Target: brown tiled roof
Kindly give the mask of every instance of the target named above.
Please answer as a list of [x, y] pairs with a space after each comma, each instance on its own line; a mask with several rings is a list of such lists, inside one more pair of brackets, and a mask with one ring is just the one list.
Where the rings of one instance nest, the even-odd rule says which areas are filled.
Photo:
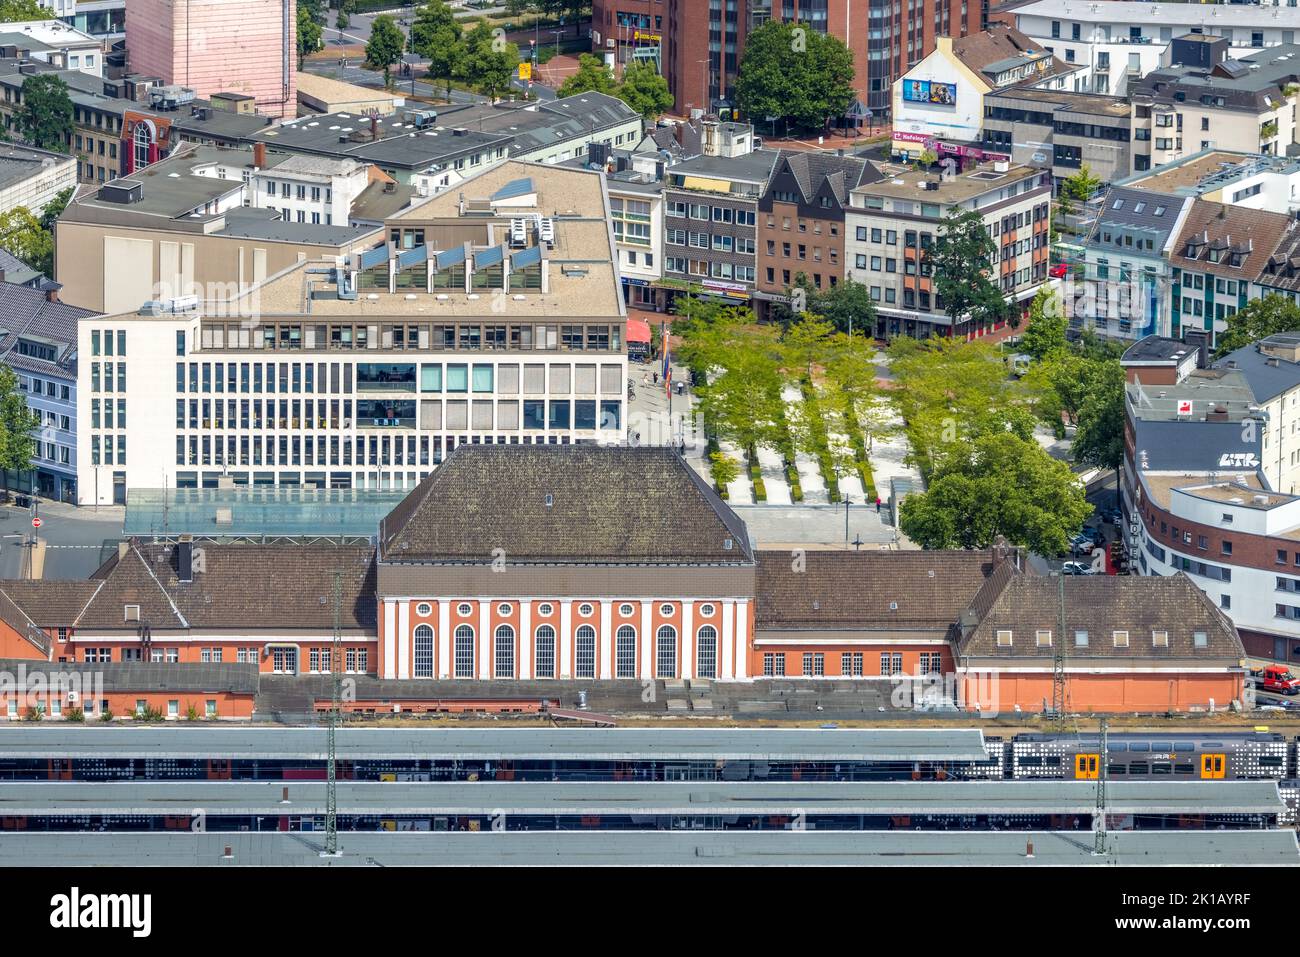
[[373, 548], [367, 545], [218, 543], [196, 542], [192, 582], [178, 581], [176, 548], [168, 544], [132, 544], [122, 558], [115, 556], [95, 573], [98, 589], [74, 624], [82, 628], [135, 630], [137, 623], [125, 619], [125, 605], [140, 605], [140, 621], [156, 629], [194, 629], [232, 627], [329, 630], [333, 626], [332, 575], [335, 570], [343, 571], [341, 624], [344, 629], [373, 631], [376, 623]]
[[956, 550], [880, 552], [808, 551], [795, 554], [788, 550], [759, 550], [755, 628], [771, 630], [944, 630], [954, 625], [994, 568], [991, 552]]
[[0, 592], [21, 609], [25, 616], [39, 627], [69, 627], [73, 625], [90, 599], [101, 585], [97, 581], [41, 580], [0, 581]]
[[[1066, 657], [1070, 658], [1163, 659], [1236, 659], [1245, 654], [1234, 626], [1184, 573], [1169, 576], [1065, 576], [1061, 578], [1023, 574], [1009, 576], [978, 621], [959, 642], [958, 654], [982, 658], [1050, 658], [1062, 637], [1060, 589], [1064, 588]], [[1051, 630], [1053, 646], [1037, 647], [1036, 631]], [[997, 630], [1012, 630], [1012, 646], [997, 646]], [[1152, 631], [1167, 631], [1168, 647], [1154, 647]], [[1113, 632], [1128, 631], [1128, 647], [1115, 648]], [[1088, 631], [1087, 647], [1075, 645], [1075, 631]], [[1206, 632], [1206, 647], [1194, 647], [1194, 632]]]
[[[1030, 51], [1037, 53], [1047, 52], [1045, 47], [1013, 27], [993, 23], [988, 30], [951, 39], [953, 54], [972, 71], [982, 72], [988, 65], [1019, 56]], [[1037, 75], [1035, 79], [1040, 80], [1047, 76], [1075, 69], [1053, 56], [1050, 71]]]
[[[1257, 280], [1287, 234], [1291, 219], [1287, 214], [1222, 204], [1197, 198], [1191, 209], [1171, 252], [1170, 261], [1174, 267], [1206, 272], [1218, 276], [1249, 281]], [[1209, 248], [1219, 242], [1235, 247], [1251, 247], [1240, 266], [1231, 266], [1226, 260], [1216, 263], [1209, 261]], [[1207, 242], [1195, 260], [1186, 256], [1188, 240], [1201, 235]]]
[[510, 564], [748, 564], [753, 561], [744, 524], [672, 449], [651, 447], [470, 445], [459, 447], [385, 519], [380, 531], [383, 562], [491, 563], [497, 555]]

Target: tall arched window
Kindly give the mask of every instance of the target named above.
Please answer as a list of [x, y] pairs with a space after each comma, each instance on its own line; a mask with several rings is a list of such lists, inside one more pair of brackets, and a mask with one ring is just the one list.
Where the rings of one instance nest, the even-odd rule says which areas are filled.
[[636, 674], [636, 629], [629, 625], [623, 625], [616, 631], [616, 645], [615, 652], [616, 678], [634, 678]]
[[475, 648], [475, 636], [473, 628], [468, 625], [459, 625], [454, 632], [454, 677], [459, 678], [473, 678], [475, 674], [474, 670]]
[[502, 624], [495, 630], [495, 657], [494, 676], [498, 678], [510, 679], [515, 677], [515, 632], [511, 626]]
[[705, 625], [700, 627], [697, 633], [697, 653], [696, 676], [702, 678], [717, 678], [717, 630], [711, 625]]
[[421, 624], [415, 628], [413, 635], [414, 641], [414, 678], [434, 678], [434, 631], [428, 624]]
[[552, 626], [543, 624], [537, 628], [535, 634], [535, 661], [534, 676], [538, 678], [555, 678], [555, 660], [556, 650], [555, 639], [556, 633]]
[[134, 159], [133, 170], [139, 170], [149, 165], [150, 161], [150, 148], [154, 141], [153, 134], [147, 122], [137, 121], [132, 135]]
[[575, 678], [595, 678], [596, 642], [596, 631], [591, 625], [582, 625], [575, 631]]
[[675, 628], [670, 625], [663, 625], [658, 630], [656, 636], [656, 671], [657, 677], [668, 678], [677, 676], [677, 634]]

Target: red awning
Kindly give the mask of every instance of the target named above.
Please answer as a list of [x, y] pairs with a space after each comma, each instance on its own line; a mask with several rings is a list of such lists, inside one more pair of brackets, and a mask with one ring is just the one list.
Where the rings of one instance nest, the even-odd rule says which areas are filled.
[[651, 332], [649, 322], [633, 318], [627, 319], [627, 340], [630, 342], [643, 342], [647, 344], [651, 342]]

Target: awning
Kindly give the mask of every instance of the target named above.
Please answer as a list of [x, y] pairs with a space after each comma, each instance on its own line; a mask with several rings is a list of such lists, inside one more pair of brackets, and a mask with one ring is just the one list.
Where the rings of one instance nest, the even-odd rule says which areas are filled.
[[627, 319], [627, 328], [626, 337], [628, 342], [643, 342], [647, 344], [651, 342], [651, 332], [649, 322], [642, 320], [631, 318]]

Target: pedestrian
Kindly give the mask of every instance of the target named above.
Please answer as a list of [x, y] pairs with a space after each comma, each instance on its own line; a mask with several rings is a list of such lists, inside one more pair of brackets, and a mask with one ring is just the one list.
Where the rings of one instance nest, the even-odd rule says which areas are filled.
[[875, 504], [876, 512], [879, 514], [881, 510], [882, 502], [881, 498], [878, 495], [875, 500]]
[[652, 373], [653, 377], [653, 381], [656, 386], [658, 382], [659, 376], [659, 372], [656, 370]]

